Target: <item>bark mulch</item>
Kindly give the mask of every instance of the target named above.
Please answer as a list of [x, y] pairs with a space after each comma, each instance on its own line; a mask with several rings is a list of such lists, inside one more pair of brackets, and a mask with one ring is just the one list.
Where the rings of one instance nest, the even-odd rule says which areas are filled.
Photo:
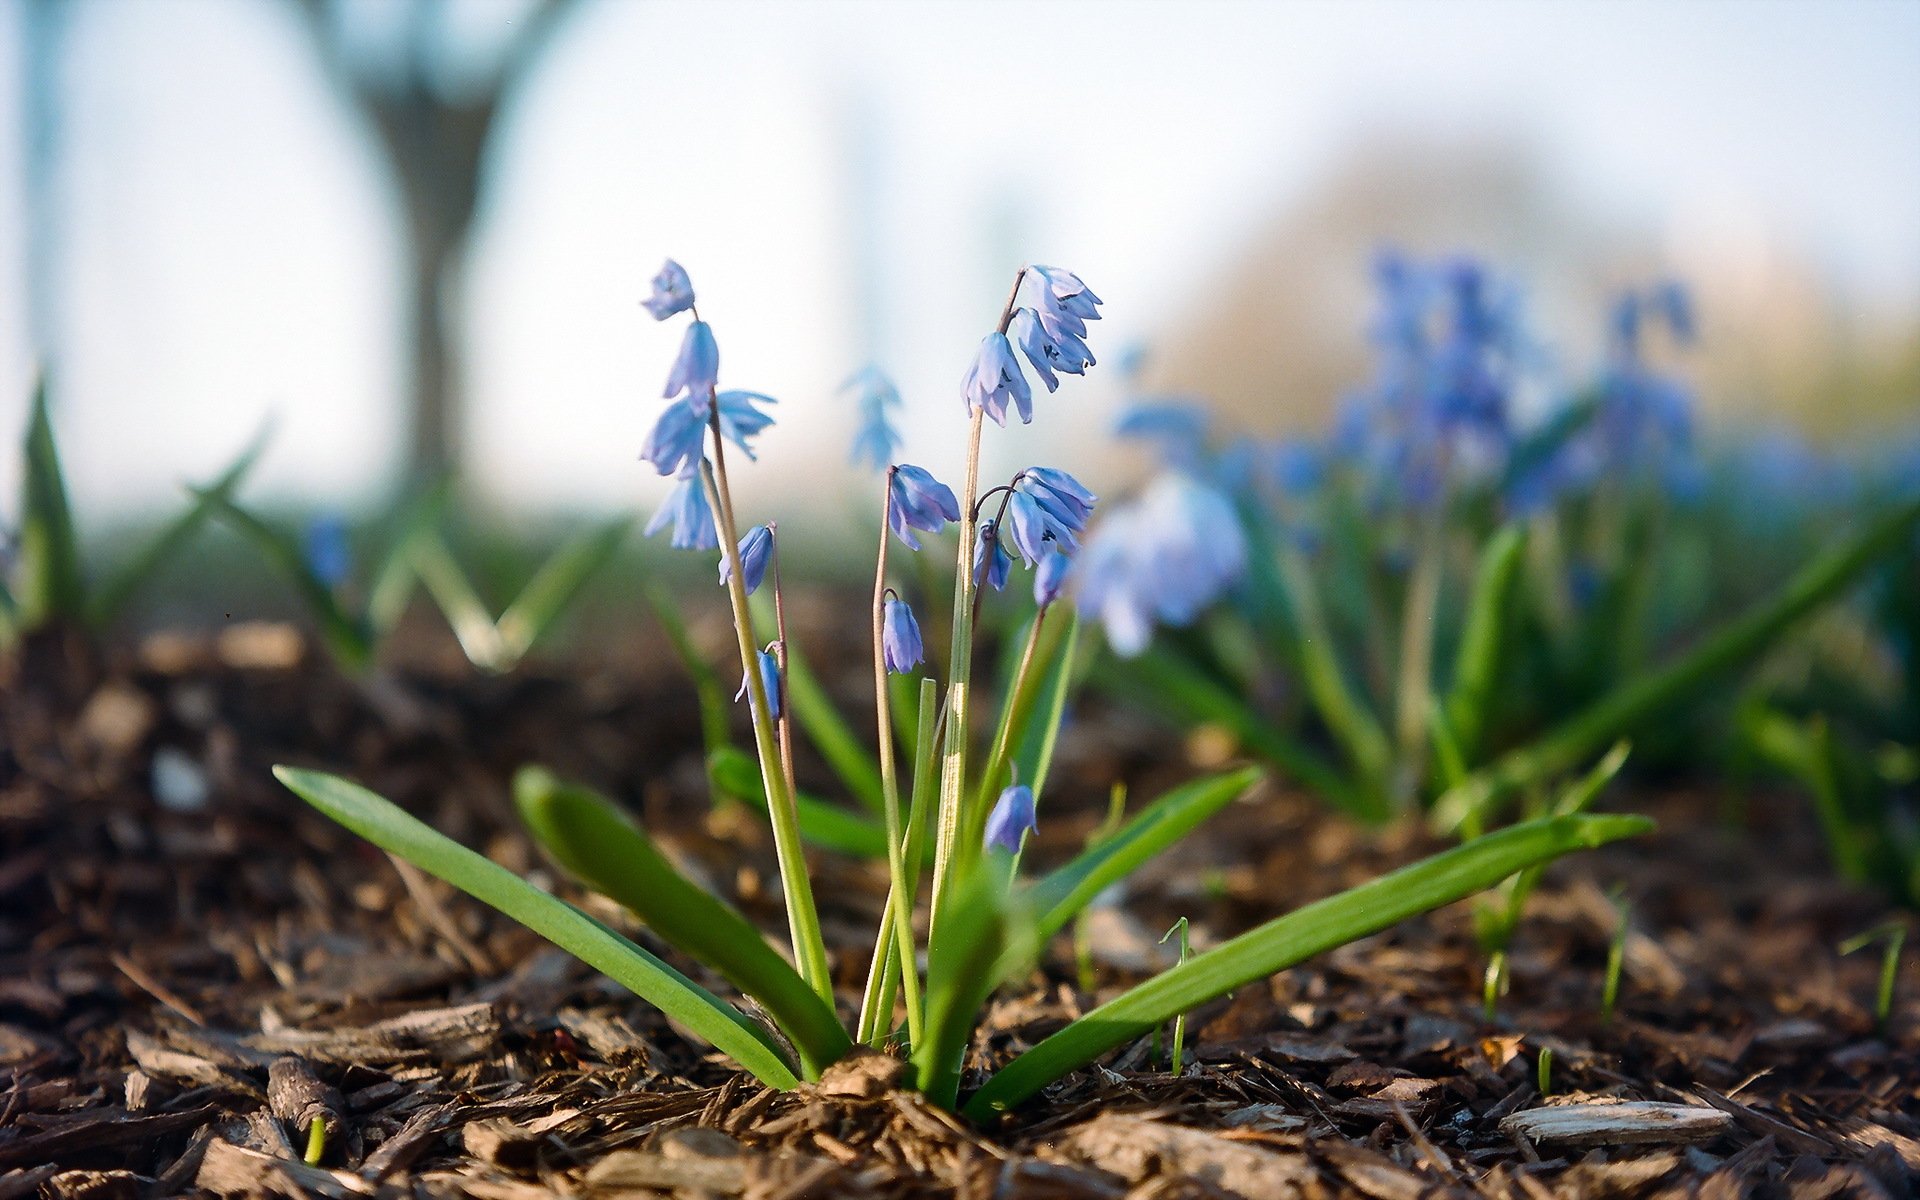
[[[686, 866], [771, 929], [782, 927], [769, 839], [743, 812], [709, 809], [687, 687], [662, 663], [604, 661], [489, 680], [441, 665], [350, 683], [284, 626], [238, 626], [213, 639], [154, 636], [104, 670], [62, 644], [39, 645], [0, 678], [0, 1199], [195, 1194], [349, 1197], [909, 1197], [1902, 1196], [1920, 1181], [1920, 974], [1906, 965], [1893, 1020], [1878, 1030], [1871, 1011], [1879, 960], [1835, 946], [1890, 915], [1876, 900], [1832, 883], [1806, 815], [1787, 799], [1747, 796], [1736, 824], [1724, 796], [1668, 788], [1631, 797], [1663, 821], [1657, 836], [1574, 859], [1549, 871], [1514, 947], [1512, 990], [1492, 1022], [1482, 1016], [1472, 905], [1462, 904], [1315, 960], [1194, 1013], [1184, 1069], [1176, 1078], [1151, 1038], [1071, 1076], [1001, 1124], [977, 1129], [893, 1087], [899, 1064], [880, 1054], [844, 1062], [817, 1086], [774, 1094], [691, 1042], [641, 1002], [514, 925], [354, 840], [279, 789], [265, 769], [278, 760], [323, 766], [356, 776], [467, 843], [577, 899], [514, 828], [505, 781], [528, 760], [602, 787], [631, 805]], [[1185, 915], [1200, 947], [1433, 848], [1416, 829], [1364, 834], [1283, 789], [1267, 786], [1147, 870], [1087, 922], [1091, 991], [1064, 936], [1041, 969], [991, 1002], [975, 1053], [998, 1062], [1167, 960], [1160, 934]], [[1220, 752], [1204, 735], [1186, 742], [1090, 703], [1065, 733], [1035, 860], [1069, 855], [1100, 819], [1110, 779], [1129, 780], [1139, 801]], [[828, 935], [851, 997], [883, 898], [884, 872], [822, 854], [814, 864]], [[1618, 1012], [1599, 1011], [1618, 893], [1630, 912]], [[299, 1161], [314, 1117], [330, 1132], [321, 1168]], [[1539, 1058], [1551, 1051], [1550, 1095], [1538, 1093]]]

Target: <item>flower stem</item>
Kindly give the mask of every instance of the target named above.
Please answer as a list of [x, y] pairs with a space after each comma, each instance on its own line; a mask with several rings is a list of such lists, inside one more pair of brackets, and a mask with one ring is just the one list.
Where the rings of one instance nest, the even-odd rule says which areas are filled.
[[757, 654], [731, 502], [727, 486], [717, 406], [713, 410], [714, 458], [700, 463], [701, 476], [720, 525], [721, 549], [729, 564], [728, 591], [749, 700], [750, 716], [770, 816], [788, 914], [793, 957], [804, 980], [830, 1005], [833, 1001], [832, 980], [800, 838], [796, 801], [784, 770]]

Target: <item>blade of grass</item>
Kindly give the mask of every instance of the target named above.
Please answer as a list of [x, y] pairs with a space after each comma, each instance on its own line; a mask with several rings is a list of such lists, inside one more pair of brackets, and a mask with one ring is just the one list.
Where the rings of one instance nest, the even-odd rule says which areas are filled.
[[413, 595], [418, 579], [413, 559], [414, 551], [420, 540], [438, 528], [452, 495], [452, 479], [444, 477], [437, 482], [419, 490], [401, 506], [392, 536], [372, 573], [367, 608], [367, 620], [376, 640], [383, 637], [397, 625]]
[[[880, 821], [804, 793], [796, 795], [801, 836], [811, 845], [857, 857], [884, 860], [887, 851], [884, 825]], [[729, 746], [708, 757], [708, 771], [715, 787], [765, 812], [767, 803], [758, 767], [747, 753]], [[931, 864], [931, 850], [922, 856], [925, 862]]]
[[624, 543], [632, 526], [633, 518], [620, 518], [578, 533], [569, 539], [544, 562], [496, 622], [499, 639], [511, 665], [525, 655], [568, 608], [591, 577], [602, 569]]
[[1620, 685], [1536, 741], [1512, 751], [1442, 795], [1434, 807], [1433, 823], [1448, 832], [1516, 791], [1572, 768], [1599, 747], [1627, 733], [1672, 703], [1751, 660], [1799, 620], [1837, 597], [1868, 567], [1901, 542], [1920, 519], [1920, 499], [1901, 504], [1862, 533], [1807, 564], [1777, 592], [1714, 632], [1681, 658]]
[[320, 625], [320, 633], [337, 661], [353, 671], [369, 666], [375, 649], [371, 633], [360, 619], [344, 610], [329, 588], [312, 572], [299, 545], [230, 499], [199, 493], [209, 497], [215, 515], [254, 543], [261, 555], [287, 578]]
[[383, 798], [347, 780], [315, 771], [276, 765], [273, 772], [282, 783], [321, 812], [373, 844], [404, 859], [510, 917], [625, 986], [690, 1031], [713, 1045], [770, 1088], [788, 1089], [800, 1082], [770, 1034], [723, 1000], [686, 978], [671, 966], [557, 898], [539, 890], [487, 858], [445, 837]]
[[911, 1060], [921, 1092], [933, 1103], [949, 1110], [955, 1106], [961, 1071], [978, 1012], [998, 982], [997, 963], [1030, 955], [1035, 944], [1028, 925], [1015, 910], [1005, 890], [1003, 865], [990, 859], [978, 862], [955, 891], [955, 902], [941, 926], [941, 937], [930, 942], [928, 952], [926, 1040], [912, 1048]]
[[409, 558], [414, 570], [446, 620], [463, 652], [473, 665], [486, 671], [498, 672], [506, 669], [507, 654], [495, 622], [487, 606], [439, 533], [428, 531], [415, 540]]
[[1647, 831], [1653, 824], [1641, 816], [1561, 816], [1514, 826], [1427, 859], [1264, 924], [1151, 979], [1090, 1012], [1013, 1059], [970, 1099], [963, 1112], [978, 1121], [1019, 1104], [1052, 1080], [1144, 1034], [1176, 1015], [1318, 954], [1379, 931], [1406, 918], [1471, 895], [1532, 864]]
[[1018, 777], [1029, 784], [1037, 797], [1043, 794], [1066, 705], [1074, 679], [1080, 625], [1077, 613], [1068, 610], [1057, 649], [1053, 651], [1046, 670], [1031, 689], [1031, 699], [1016, 705], [1012, 717], [1013, 762], [1018, 767]]
[[1481, 738], [1497, 680], [1504, 640], [1503, 633], [1512, 623], [1512, 598], [1526, 546], [1524, 526], [1508, 525], [1495, 534], [1483, 549], [1477, 566], [1466, 615], [1464, 633], [1455, 658], [1451, 686], [1443, 705], [1454, 745], [1463, 761], [1474, 757]]
[[34, 393], [24, 447], [24, 471], [16, 579], [18, 620], [22, 630], [38, 629], [56, 621], [79, 620], [84, 617], [84, 582], [80, 570], [77, 541], [66, 485], [50, 421], [46, 377], [41, 376]]
[[526, 766], [514, 777], [514, 803], [529, 830], [562, 866], [588, 886], [630, 909], [666, 942], [713, 969], [763, 1005], [797, 1049], [809, 1080], [846, 1053], [851, 1044], [835, 1013], [739, 912], [682, 875], [644, 833], [603, 796], [581, 787], [564, 784], [542, 768]]
[[699, 710], [704, 748], [709, 758], [731, 747], [728, 696], [716, 671], [698, 652], [677, 607], [652, 580], [641, 585], [641, 595], [660, 624], [671, 647], [694, 685]]
[[[874, 755], [846, 721], [797, 645], [788, 645], [786, 653], [786, 692], [795, 721], [851, 794], [864, 807], [875, 813], [883, 812], [883, 790]], [[758, 607], [770, 610], [770, 603], [761, 601]]]

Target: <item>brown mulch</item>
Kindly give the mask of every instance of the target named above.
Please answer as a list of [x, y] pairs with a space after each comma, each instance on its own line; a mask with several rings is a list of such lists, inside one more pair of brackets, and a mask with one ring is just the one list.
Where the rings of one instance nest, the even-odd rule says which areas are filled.
[[[792, 1094], [763, 1090], [607, 980], [448, 888], [407, 872], [299, 804], [266, 774], [274, 761], [321, 765], [359, 778], [496, 860], [566, 890], [513, 826], [505, 780], [532, 760], [616, 794], [696, 873], [770, 928], [781, 927], [769, 839], [745, 813], [708, 808], [688, 690], [671, 668], [636, 656], [485, 680], [445, 664], [345, 681], [285, 627], [244, 626], [212, 639], [153, 637], [103, 671], [50, 645], [0, 673], [0, 1199], [174, 1195], [843, 1197], [1728, 1196], [1902, 1196], [1920, 1181], [1920, 978], [1910, 955], [1887, 1029], [1872, 1019], [1877, 956], [1837, 954], [1838, 942], [1890, 916], [1877, 900], [1832, 883], [1807, 816], [1789, 800], [1752, 796], [1737, 828], [1722, 797], [1673, 789], [1643, 796], [1662, 832], [1558, 865], [1531, 903], [1498, 1019], [1483, 1020], [1471, 906], [1462, 904], [1317, 959], [1196, 1012], [1180, 1076], [1148, 1039], [1072, 1075], [999, 1125], [977, 1129], [893, 1087], [894, 1060], [858, 1057]], [[1368, 835], [1328, 816], [1304, 797], [1268, 786], [1143, 872], [1088, 924], [1097, 987], [1082, 992], [1066, 937], [1035, 975], [991, 1001], [976, 1054], [999, 1062], [1165, 961], [1160, 933], [1184, 914], [1200, 947], [1434, 847], [1412, 828]], [[1099, 819], [1109, 779], [1127, 779], [1141, 801], [1220, 749], [1206, 736], [1186, 743], [1090, 701], [1065, 732], [1035, 859], [1068, 855]], [[820, 855], [815, 880], [847, 995], [855, 995], [885, 886], [879, 869]], [[1619, 1010], [1605, 1021], [1598, 1002], [1618, 889], [1632, 912]], [[330, 1131], [322, 1167], [299, 1162], [314, 1117]], [[1550, 1049], [1552, 1096], [1536, 1092], [1538, 1057]]]

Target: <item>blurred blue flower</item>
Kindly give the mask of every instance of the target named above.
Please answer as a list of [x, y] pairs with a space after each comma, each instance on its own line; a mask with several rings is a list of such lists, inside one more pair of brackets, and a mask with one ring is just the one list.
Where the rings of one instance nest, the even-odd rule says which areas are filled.
[[1011, 572], [1012, 558], [1002, 543], [997, 521], [987, 520], [980, 525], [976, 540], [973, 568], [975, 588], [990, 587], [997, 591], [1004, 588]]
[[1306, 496], [1319, 489], [1328, 471], [1324, 450], [1313, 442], [1302, 439], [1284, 439], [1273, 444], [1268, 455], [1268, 466], [1272, 483], [1282, 494], [1294, 497]]
[[920, 631], [910, 607], [896, 596], [888, 596], [883, 605], [882, 649], [886, 670], [898, 674], [906, 674], [923, 661], [924, 655]]
[[674, 399], [686, 394], [692, 403], [697, 414], [703, 418], [707, 415], [709, 401], [716, 388], [719, 357], [717, 346], [709, 325], [703, 321], [690, 322], [662, 394], [665, 399]]
[[639, 454], [640, 460], [652, 463], [660, 475], [677, 475], [697, 464], [703, 455], [705, 433], [708, 427], [706, 417], [695, 410], [690, 397], [684, 397], [666, 406], [647, 437]]
[[750, 439], [762, 432], [773, 423], [773, 417], [756, 409], [755, 404], [776, 404], [777, 400], [765, 394], [744, 390], [735, 389], [719, 392], [715, 398], [722, 436], [735, 444], [752, 460], [756, 457]]
[[1016, 311], [1010, 331], [1051, 394], [1059, 386], [1056, 372], [1083, 376], [1087, 368], [1096, 364], [1085, 342], [1079, 337], [1064, 330], [1049, 330], [1032, 308], [1022, 308]]
[[975, 360], [964, 380], [964, 392], [969, 411], [980, 410], [1002, 427], [1006, 425], [1006, 411], [1009, 401], [1014, 405], [1023, 423], [1030, 423], [1032, 418], [1030, 386], [1021, 371], [1005, 334], [995, 331], [983, 339]]
[[312, 574], [328, 589], [336, 589], [346, 582], [352, 571], [353, 562], [348, 526], [340, 514], [329, 512], [314, 516], [306, 527], [303, 545], [305, 562]]
[[1197, 469], [1205, 457], [1211, 421], [1204, 407], [1196, 401], [1181, 399], [1165, 399], [1135, 403], [1125, 410], [1113, 429], [1116, 437], [1153, 442], [1165, 465], [1185, 469]]
[[[769, 650], [763, 649], [756, 654], [763, 685], [768, 698], [772, 719], [777, 720], [781, 717], [781, 677], [777, 658]], [[743, 670], [742, 682], [734, 697], [736, 703], [743, 698], [750, 698], [750, 678]]]
[[1029, 267], [1029, 274], [1037, 283], [1038, 320], [1056, 337], [1067, 335], [1082, 340], [1087, 334], [1086, 322], [1101, 319], [1097, 308], [1103, 302], [1074, 273], [1057, 268], [1037, 264]]
[[668, 498], [650, 520], [644, 531], [646, 536], [651, 536], [670, 521], [673, 527], [670, 543], [674, 548], [697, 550], [718, 549], [719, 542], [713, 514], [707, 500], [702, 482], [696, 471], [688, 469], [681, 472]]
[[1242, 575], [1247, 561], [1247, 543], [1231, 501], [1218, 488], [1182, 472], [1166, 472], [1156, 477], [1138, 498], [1111, 511], [1081, 553], [1077, 572], [1079, 612], [1102, 620], [1110, 645], [1122, 656], [1136, 655], [1146, 647], [1156, 623], [1179, 627], [1190, 623]]
[[946, 524], [960, 519], [959, 503], [951, 489], [937, 480], [925, 469], [914, 465], [902, 464], [893, 468], [890, 476], [887, 515], [889, 527], [910, 549], [920, 550], [920, 543], [911, 531], [916, 529], [930, 533], [940, 533]]
[[1026, 836], [1037, 831], [1035, 795], [1027, 785], [1015, 784], [1004, 789], [997, 800], [986, 822], [984, 834], [984, 850], [1002, 850], [1009, 854], [1018, 854]]
[[[741, 537], [738, 547], [745, 590], [748, 594], [754, 593], [763, 581], [774, 547], [774, 536], [770, 527], [763, 524], [754, 527]], [[728, 585], [732, 575], [730, 556], [722, 555], [718, 567], [719, 581], [722, 586]]]
[[1057, 546], [1044, 553], [1036, 568], [1033, 593], [1036, 605], [1041, 608], [1047, 608], [1057, 599], [1064, 587], [1072, 564], [1072, 559]]
[[688, 274], [678, 263], [668, 258], [651, 282], [652, 294], [641, 302], [657, 321], [691, 308], [696, 300]]
[[859, 421], [852, 447], [851, 459], [856, 465], [864, 463], [875, 470], [882, 470], [892, 463], [903, 441], [890, 419], [889, 410], [901, 407], [899, 391], [886, 375], [873, 366], [867, 366], [842, 385], [842, 392], [854, 392], [859, 409]]

